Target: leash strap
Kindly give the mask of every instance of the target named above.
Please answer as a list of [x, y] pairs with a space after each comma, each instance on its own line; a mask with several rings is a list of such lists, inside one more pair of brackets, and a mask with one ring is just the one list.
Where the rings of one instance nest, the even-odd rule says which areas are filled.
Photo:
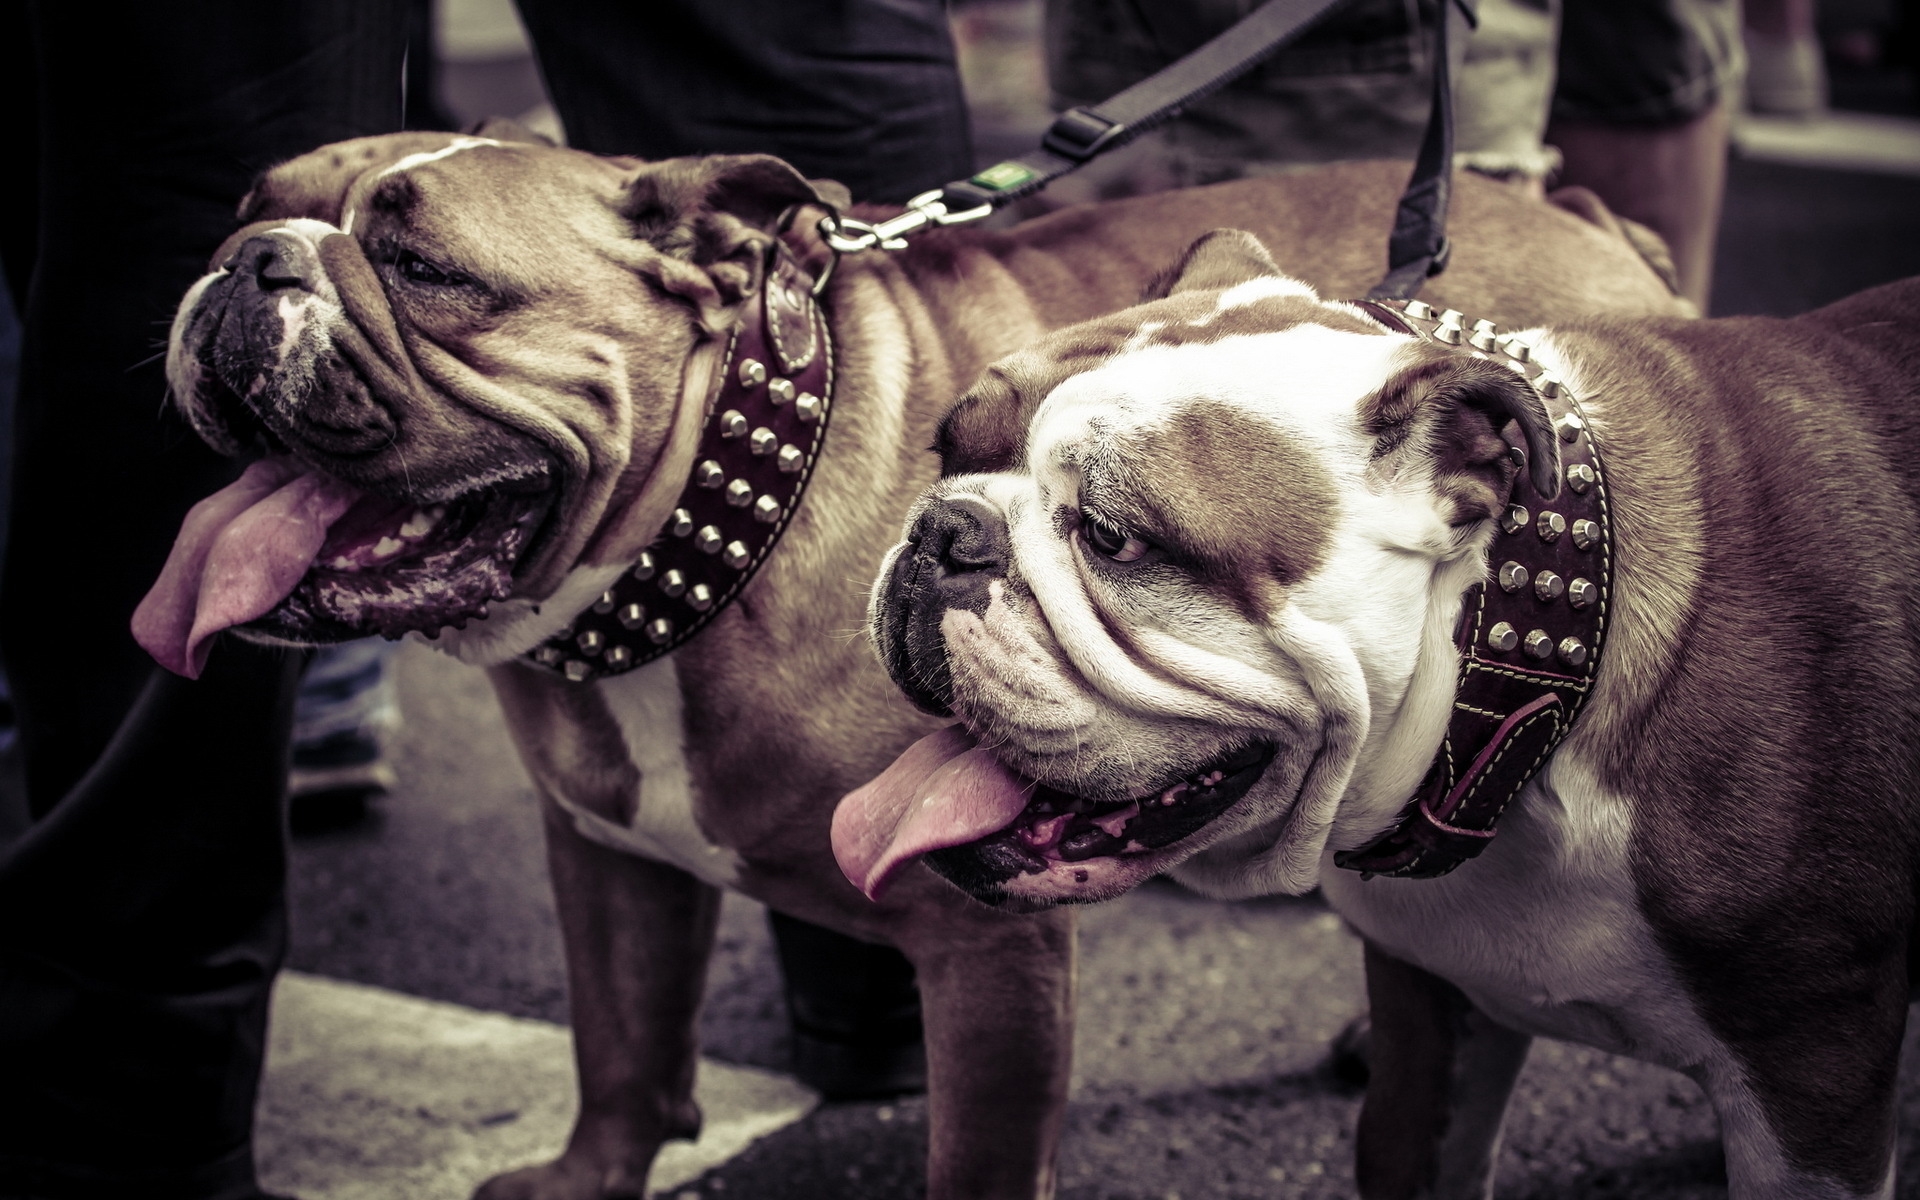
[[1565, 486], [1551, 499], [1534, 490], [1522, 448], [1510, 448], [1518, 468], [1513, 491], [1488, 551], [1491, 577], [1467, 590], [1455, 636], [1461, 666], [1447, 731], [1427, 774], [1392, 829], [1365, 847], [1335, 852], [1335, 865], [1367, 874], [1427, 879], [1448, 873], [1480, 853], [1494, 837], [1498, 820], [1564, 737], [1592, 691], [1611, 612], [1611, 526], [1607, 482], [1597, 447], [1572, 393], [1531, 358], [1531, 347], [1487, 322], [1471, 322], [1456, 311], [1438, 312], [1422, 301], [1361, 301], [1360, 306], [1389, 327], [1505, 364], [1523, 376], [1543, 400], [1558, 437]]
[[[1036, 192], [1109, 150], [1123, 146], [1221, 89], [1307, 30], [1341, 0], [1268, 0], [1262, 6], [1188, 55], [1100, 104], [1069, 109], [1056, 118], [1036, 150], [912, 198], [901, 214], [876, 224], [836, 214], [822, 219], [819, 232], [837, 254], [877, 248], [904, 249], [907, 237], [926, 229], [984, 219], [998, 208]], [[1434, 33], [1431, 110], [1413, 171], [1398, 206], [1389, 245], [1389, 272], [1369, 294], [1370, 299], [1401, 300], [1413, 297], [1427, 278], [1444, 271], [1451, 250], [1445, 231], [1450, 195], [1454, 133], [1452, 82], [1454, 53], [1464, 51], [1468, 34], [1477, 23], [1476, 0], [1443, 0]]]
[[971, 176], [912, 198], [902, 214], [874, 225], [840, 215], [825, 218], [820, 232], [834, 250], [844, 253], [874, 248], [902, 249], [906, 237], [930, 227], [980, 220], [1000, 207], [1034, 193], [1104, 153], [1124, 145], [1223, 88], [1313, 25], [1342, 0], [1267, 0], [1260, 7], [1189, 54], [1097, 105], [1075, 107], [1060, 114], [1043, 137], [1041, 147], [1023, 156], [1002, 161]]
[[1037, 151], [990, 167], [968, 179], [949, 184], [942, 190], [949, 207], [1001, 206], [1035, 192], [1106, 151], [1122, 146], [1174, 117], [1234, 81], [1285, 44], [1297, 38], [1340, 2], [1336, 0], [1270, 0], [1252, 13], [1174, 63], [1097, 105], [1070, 108], [1056, 117]]
[[1404, 300], [1412, 298], [1428, 278], [1444, 271], [1451, 252], [1446, 230], [1454, 152], [1454, 128], [1452, 79], [1454, 51], [1464, 51], [1468, 35], [1477, 23], [1473, 0], [1441, 0], [1442, 12], [1435, 28], [1432, 79], [1432, 103], [1429, 119], [1410, 179], [1399, 203], [1389, 243], [1389, 272], [1367, 295], [1375, 300]]

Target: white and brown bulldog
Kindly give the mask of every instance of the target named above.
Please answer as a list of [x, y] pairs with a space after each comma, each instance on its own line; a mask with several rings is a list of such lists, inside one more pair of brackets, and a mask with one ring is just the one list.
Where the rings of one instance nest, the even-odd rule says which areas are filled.
[[1502, 1112], [1532, 1035], [1570, 1039], [1681, 1069], [1703, 1084], [1721, 1118], [1733, 1197], [1891, 1197], [1895, 1076], [1910, 988], [1920, 847], [1920, 638], [1911, 547], [1920, 537], [1920, 280], [1886, 287], [1793, 320], [1592, 320], [1507, 335], [1434, 310], [1334, 303], [1280, 272], [1247, 234], [1221, 230], [1198, 243], [1158, 300], [1054, 334], [989, 369], [940, 430], [947, 477], [918, 502], [872, 593], [871, 626], [889, 671], [920, 707], [964, 722], [925, 739], [837, 811], [834, 845], [851, 880], [875, 894], [918, 859], [990, 904], [1025, 908], [1108, 899], [1161, 871], [1219, 898], [1321, 889], [1367, 941], [1374, 1077], [1360, 1122], [1358, 1177], [1366, 1197], [1488, 1197]]
[[[177, 401], [214, 445], [264, 452], [239, 483], [197, 508], [136, 627], [162, 663], [193, 672], [219, 629], [298, 643], [415, 631], [490, 671], [524, 760], [542, 796], [566, 952], [584, 1103], [563, 1157], [486, 1184], [484, 1196], [584, 1199], [635, 1196], [662, 1141], [694, 1134], [695, 1024], [721, 887], [734, 887], [786, 912], [905, 951], [919, 972], [929, 1053], [931, 1197], [1032, 1197], [1050, 1194], [1072, 1041], [1072, 925], [1066, 910], [1024, 917], [978, 905], [925, 870], [904, 871], [883, 904], [871, 904], [838, 872], [828, 841], [833, 805], [935, 725], [897, 695], [858, 638], [867, 579], [915, 498], [938, 474], [929, 446], [946, 403], [987, 365], [1045, 332], [1131, 304], [1158, 269], [1199, 232], [1229, 222], [1254, 228], [1315, 283], [1341, 293], [1376, 277], [1404, 164], [1367, 164], [1061, 213], [1008, 232], [940, 231], [904, 251], [848, 257], [815, 304], [791, 279], [768, 288], [769, 263], [821, 279], [831, 259], [814, 226], [846, 197], [765, 156], [639, 162], [494, 137], [409, 134], [331, 145], [268, 172], [242, 209], [244, 223], [179, 309], [169, 360]], [[1512, 322], [1592, 310], [1671, 312], [1678, 303], [1604, 213], [1573, 214], [1471, 178], [1456, 188], [1454, 265], [1434, 291]], [[747, 361], [736, 351], [760, 304], [781, 338], [831, 336]], [[712, 620], [673, 655], [638, 667], [648, 640]], [[760, 427], [733, 406], [743, 387], [784, 405]], [[691, 546], [709, 587], [649, 556]], [[789, 506], [761, 481], [806, 478], [805, 504]], [[778, 430], [824, 425], [831, 427], [810, 452]], [[798, 396], [787, 369], [817, 372], [818, 391]], [[747, 545], [755, 520], [785, 536]], [[748, 458], [706, 457], [734, 437]]]

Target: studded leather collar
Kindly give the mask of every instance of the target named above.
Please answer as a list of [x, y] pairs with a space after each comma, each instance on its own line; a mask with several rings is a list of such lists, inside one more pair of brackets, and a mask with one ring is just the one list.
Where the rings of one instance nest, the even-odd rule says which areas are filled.
[[1369, 313], [1391, 327], [1516, 368], [1542, 398], [1559, 436], [1565, 487], [1552, 501], [1534, 490], [1520, 447], [1510, 449], [1521, 469], [1488, 556], [1492, 577], [1468, 589], [1456, 635], [1462, 666], [1445, 738], [1425, 778], [1393, 829], [1363, 848], [1335, 853], [1336, 866], [1372, 874], [1428, 879], [1445, 874], [1481, 852], [1495, 835], [1497, 820], [1562, 739], [1591, 693], [1606, 633], [1611, 587], [1611, 530], [1606, 480], [1597, 448], [1574, 394], [1532, 360], [1530, 346], [1487, 323], [1414, 301], [1359, 301]]
[[526, 659], [579, 683], [624, 673], [673, 651], [696, 635], [734, 599], [758, 570], [797, 510], [823, 444], [831, 408], [834, 352], [826, 322], [813, 299], [812, 280], [777, 241], [758, 302], [748, 301], [723, 356], [691, 477], [658, 538], [617, 582], [566, 628], [531, 651]]

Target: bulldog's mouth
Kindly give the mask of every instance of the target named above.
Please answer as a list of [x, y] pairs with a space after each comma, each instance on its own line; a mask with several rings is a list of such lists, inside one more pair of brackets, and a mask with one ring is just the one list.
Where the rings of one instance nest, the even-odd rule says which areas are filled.
[[1084, 884], [1088, 872], [1072, 868], [1098, 860], [1147, 857], [1192, 835], [1225, 812], [1256, 784], [1276, 755], [1273, 743], [1257, 742], [1230, 750], [1202, 767], [1147, 794], [1121, 801], [1096, 801], [1072, 795], [1015, 774], [956, 725], [918, 741], [881, 776], [844, 799], [833, 817], [832, 845], [845, 875], [870, 897], [877, 897], [894, 875], [915, 858], [979, 898], [1000, 900], [1006, 883], [1023, 875], [1064, 874]]
[[186, 520], [159, 579], [134, 614], [134, 636], [164, 667], [197, 678], [216, 632], [233, 626], [269, 638], [306, 644], [334, 642], [375, 634], [393, 639], [409, 631], [433, 632], [487, 615], [489, 603], [511, 595], [515, 567], [526, 557], [553, 499], [541, 481], [485, 487], [441, 502], [425, 504], [367, 493], [283, 455], [256, 461], [234, 484], [196, 505]]

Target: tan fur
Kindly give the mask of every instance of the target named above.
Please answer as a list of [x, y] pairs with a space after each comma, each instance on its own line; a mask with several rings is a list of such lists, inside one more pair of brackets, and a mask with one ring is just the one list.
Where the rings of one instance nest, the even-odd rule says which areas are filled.
[[[1117, 488], [1112, 519], [1175, 555], [1204, 582], [1225, 590], [1242, 611], [1257, 615], [1267, 585], [1296, 583], [1320, 564], [1334, 523], [1335, 487], [1316, 458], [1266, 424], [1225, 405], [1196, 401], [1174, 413], [1165, 431], [1124, 440], [1115, 461], [1126, 464], [1130, 486]], [[1221, 473], [1221, 462], [1245, 463], [1246, 472]]]

